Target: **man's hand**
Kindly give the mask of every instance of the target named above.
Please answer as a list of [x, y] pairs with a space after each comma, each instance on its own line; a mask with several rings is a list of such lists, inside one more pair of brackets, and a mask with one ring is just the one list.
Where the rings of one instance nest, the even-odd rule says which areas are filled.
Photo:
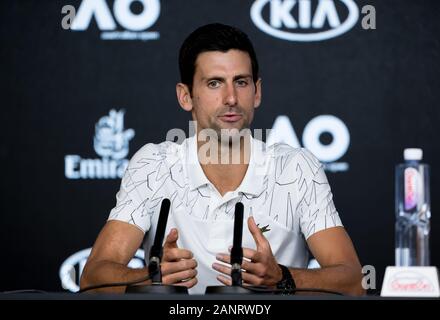
[[196, 266], [197, 268], [197, 263], [195, 259], [193, 259], [193, 255], [191, 251], [184, 249], [178, 248], [177, 244], [178, 236], [178, 230], [173, 227], [167, 237], [163, 249], [163, 256], [161, 264], [162, 280], [163, 284], [183, 286], [190, 288], [197, 284], [198, 281], [196, 277], [197, 273]]
[[[275, 286], [277, 282], [282, 279], [282, 272], [273, 254], [269, 243], [256, 224], [253, 217], [248, 217], [248, 227], [256, 243], [257, 250], [247, 248], [243, 248], [243, 255], [245, 259], [243, 259], [242, 268], [246, 271], [242, 273], [242, 278], [245, 284], [250, 285], [256, 285]], [[216, 263], [214, 263], [212, 268], [224, 274], [217, 276], [217, 280], [226, 285], [231, 285], [232, 282], [230, 278], [223, 275], [231, 275], [231, 267]], [[217, 260], [230, 264], [230, 254], [217, 254]]]

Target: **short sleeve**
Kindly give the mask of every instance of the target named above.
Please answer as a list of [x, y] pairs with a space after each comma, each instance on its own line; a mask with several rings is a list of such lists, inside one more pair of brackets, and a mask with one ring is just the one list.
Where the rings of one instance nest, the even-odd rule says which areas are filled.
[[315, 233], [333, 227], [342, 226], [342, 223], [333, 201], [333, 195], [325, 173], [323, 166], [319, 161], [312, 153], [305, 149], [302, 149], [298, 156], [297, 172], [299, 181], [298, 185], [299, 203], [298, 202], [299, 218], [301, 231], [307, 239]]
[[133, 156], [128, 165], [121, 182], [120, 188], [116, 195], [116, 205], [110, 212], [108, 220], [117, 220], [129, 223], [137, 227], [145, 233], [148, 231], [151, 225], [151, 218], [154, 212], [149, 209], [150, 200], [155, 190], [154, 181], [151, 177], [156, 170], [160, 155], [157, 154], [155, 144], [148, 144], [143, 147]]

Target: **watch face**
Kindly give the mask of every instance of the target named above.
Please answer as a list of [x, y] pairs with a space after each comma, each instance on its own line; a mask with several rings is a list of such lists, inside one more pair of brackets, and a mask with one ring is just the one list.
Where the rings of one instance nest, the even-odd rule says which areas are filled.
[[280, 289], [295, 289], [296, 287], [296, 285], [292, 276], [288, 268], [282, 265], [278, 265], [281, 267], [282, 271], [282, 279], [281, 281], [277, 283], [277, 288]]
[[293, 288], [294, 283], [293, 282], [292, 280], [288, 279], [283, 279], [283, 280], [279, 282], [277, 286], [281, 287], [282, 288]]

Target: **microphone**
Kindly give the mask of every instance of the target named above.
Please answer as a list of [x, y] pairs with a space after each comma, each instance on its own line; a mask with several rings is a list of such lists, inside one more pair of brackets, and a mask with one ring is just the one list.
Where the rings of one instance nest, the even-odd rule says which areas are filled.
[[244, 207], [243, 203], [239, 202], [235, 205], [234, 221], [233, 246], [231, 250], [231, 274], [232, 286], [207, 286], [205, 293], [208, 294], [252, 294], [253, 292], [243, 287], [242, 284], [241, 266], [243, 258], [242, 240], [243, 224], [243, 215]]
[[162, 284], [162, 277], [160, 268], [160, 264], [162, 259], [163, 253], [163, 241], [165, 233], [169, 212], [171, 203], [169, 199], [165, 198], [162, 202], [158, 222], [154, 242], [151, 248], [149, 256], [149, 262], [148, 266], [149, 274], [153, 284]]
[[243, 214], [244, 208], [243, 203], [239, 202], [235, 205], [234, 224], [233, 245], [231, 251], [231, 272], [232, 286], [241, 286], [242, 284], [241, 267], [243, 256], [242, 242], [243, 220]]
[[160, 265], [162, 260], [163, 252], [163, 243], [171, 204], [170, 199], [166, 198], [162, 200], [154, 242], [150, 250], [148, 268], [149, 276], [152, 282], [152, 285], [141, 285], [127, 286], [126, 293], [140, 293], [163, 294], [188, 294], [188, 289], [182, 286], [162, 285], [162, 277]]

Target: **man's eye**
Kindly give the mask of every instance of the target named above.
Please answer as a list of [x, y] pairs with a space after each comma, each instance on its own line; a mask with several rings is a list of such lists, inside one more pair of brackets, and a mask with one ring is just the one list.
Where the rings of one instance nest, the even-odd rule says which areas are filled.
[[216, 80], [208, 82], [208, 87], [213, 88], [217, 88], [220, 84], [220, 82]]
[[238, 86], [245, 86], [249, 83], [245, 80], [239, 80], [236, 82]]

